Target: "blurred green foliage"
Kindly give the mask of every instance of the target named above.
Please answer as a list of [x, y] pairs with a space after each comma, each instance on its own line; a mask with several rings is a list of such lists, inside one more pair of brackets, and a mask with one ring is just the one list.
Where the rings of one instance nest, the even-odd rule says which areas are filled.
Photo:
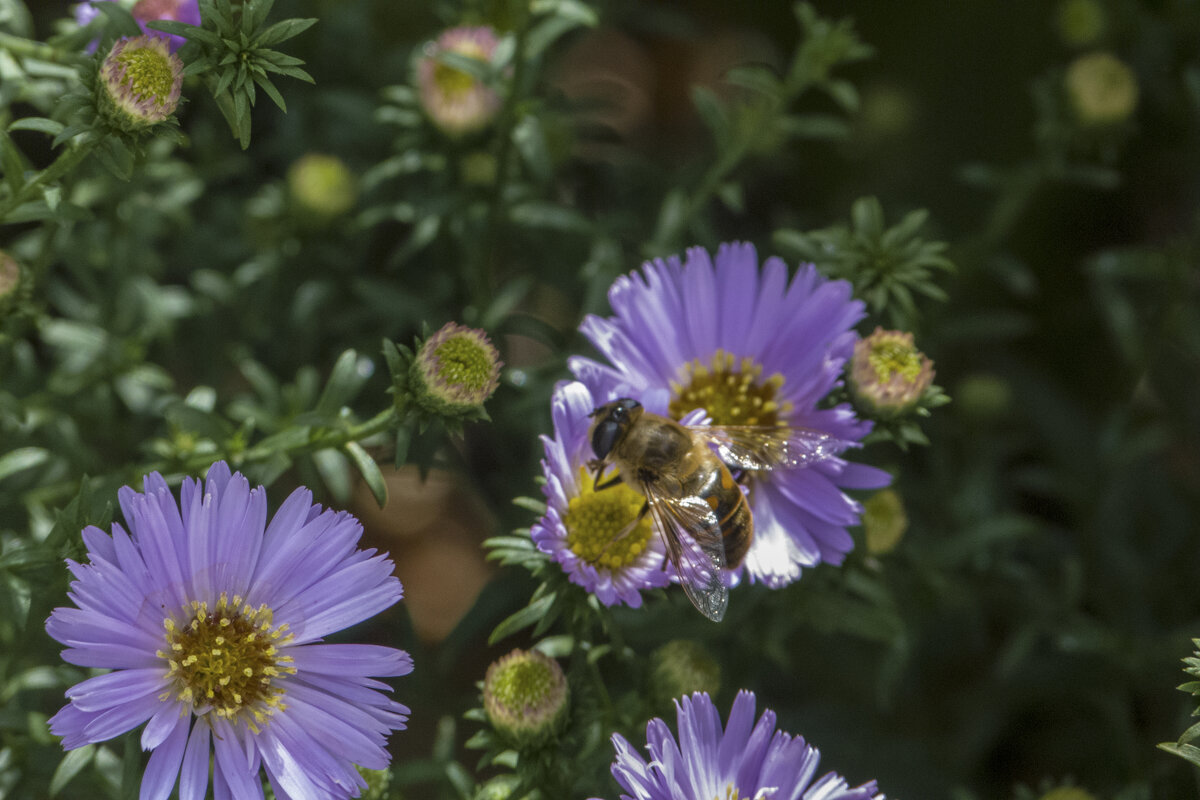
[[[394, 736], [393, 798], [520, 797], [512, 772], [533, 781], [569, 756], [576, 779], [569, 796], [616, 796], [607, 768], [612, 728], [637, 740], [647, 715], [668, 713], [650, 697], [647, 655], [670, 638], [702, 640], [720, 664], [722, 696], [749, 687], [854, 784], [874, 777], [888, 797], [1006, 800], [1077, 786], [1109, 800], [1190, 797], [1199, 785], [1194, 766], [1154, 747], [1189, 728], [1190, 699], [1173, 690], [1200, 623], [1193, 570], [1200, 560], [1200, 6], [1188, 0], [1021, 0], [1009, 3], [815, 1], [810, 5], [558, 0], [278, 0], [239, 48], [282, 46], [287, 56], [260, 56], [294, 78], [301, 59], [316, 85], [286, 79], [268, 91], [251, 55], [231, 69], [204, 39], [182, 54], [211, 71], [185, 83], [179, 139], [153, 138], [120, 178], [85, 152], [63, 163], [61, 98], [78, 88], [83, 45], [63, 2], [0, 0], [0, 247], [21, 262], [20, 295], [0, 308], [0, 797], [127, 797], [136, 792], [143, 758], [134, 736], [64, 754], [44, 724], [83, 672], [61, 663], [40, 622], [66, 598], [62, 556], [81, 557], [80, 528], [111, 523], [116, 489], [154, 468], [174, 479], [224, 457], [258, 483], [308, 484], [329, 502], [344, 505], [363, 478], [379, 493], [378, 467], [407, 445], [392, 410], [382, 339], [401, 342], [452, 319], [490, 332], [507, 365], [486, 423], [468, 425], [463, 441], [430, 440], [400, 455], [457, 472], [493, 511], [492, 554], [508, 563], [446, 640], [423, 644], [403, 619], [378, 624], [369, 634], [414, 651], [418, 670], [398, 684], [397, 698], [413, 706], [412, 730]], [[606, 287], [645, 258], [740, 238], [853, 282], [875, 324], [912, 330], [954, 403], [918, 422], [928, 448], [873, 444], [864, 457], [892, 471], [910, 524], [890, 553], [855, 552], [843, 568], [816, 568], [786, 591], [740, 587], [721, 627], [701, 619], [675, 591], [638, 610], [600, 608], [519, 537], [538, 505], [511, 499], [534, 494], [551, 389], [583, 342], [574, 330], [584, 312], [606, 313]], [[569, 731], [554, 748], [520, 754], [493, 746], [474, 709], [485, 665], [540, 625], [537, 647], [564, 660], [575, 698]], [[490, 23], [503, 42], [489, 63], [449, 59], [500, 92], [504, 105], [488, 129], [460, 138], [445, 137], [422, 113], [413, 62], [443, 27]], [[289, 170], [311, 153], [335, 155], [352, 175], [330, 211], [305, 200]], [[1079, 59], [1104, 52], [1129, 71], [1091, 86]], [[253, 101], [256, 85], [287, 112]]]

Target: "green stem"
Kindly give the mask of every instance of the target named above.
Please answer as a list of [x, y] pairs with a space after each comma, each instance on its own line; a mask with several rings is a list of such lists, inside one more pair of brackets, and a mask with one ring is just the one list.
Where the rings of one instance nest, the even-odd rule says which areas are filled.
[[[333, 448], [340, 448], [351, 442], [359, 442], [393, 427], [399, 416], [394, 406], [390, 406], [370, 419], [341, 429], [325, 431], [291, 447], [277, 448], [260, 444], [240, 452], [227, 451], [197, 453], [181, 460], [164, 460], [141, 465], [126, 471], [127, 480], [131, 481], [153, 472], [168, 474], [195, 474], [217, 461], [226, 459], [235, 468], [242, 464], [264, 461], [277, 453], [292, 456]], [[25, 502], [50, 505], [73, 494], [79, 485], [77, 480], [34, 489], [25, 496]]]
[[90, 139], [73, 144], [51, 164], [18, 190], [15, 194], [0, 206], [0, 221], [7, 217], [12, 211], [33, 197], [37, 190], [44, 186], [54, 183], [78, 166], [97, 144], [97, 140]]
[[498, 148], [496, 158], [496, 176], [491, 196], [484, 242], [475, 261], [478, 266], [472, 288], [472, 296], [481, 315], [495, 290], [497, 269], [496, 264], [502, 256], [500, 242], [505, 210], [504, 196], [513, 151], [512, 138], [518, 119], [516, 108], [521, 98], [519, 93], [524, 81], [526, 66], [525, 52], [526, 48], [529, 16], [527, 10], [517, 27], [513, 58], [514, 68], [510, 84], [511, 90], [505, 100], [497, 121]]

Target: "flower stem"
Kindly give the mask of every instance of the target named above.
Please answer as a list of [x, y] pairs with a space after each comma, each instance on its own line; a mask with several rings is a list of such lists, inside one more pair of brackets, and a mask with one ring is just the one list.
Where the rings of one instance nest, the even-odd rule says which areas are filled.
[[[227, 460], [235, 469], [244, 464], [264, 461], [276, 454], [295, 456], [332, 448], [340, 448], [352, 442], [359, 442], [389, 429], [397, 423], [398, 415], [394, 406], [390, 406], [370, 419], [341, 429], [322, 431], [293, 446], [277, 447], [261, 444], [242, 450], [209, 451], [193, 454], [181, 460], [164, 460], [141, 465], [128, 470], [123, 481], [130, 482], [152, 472], [167, 474], [195, 474], [218, 460]], [[75, 480], [33, 489], [23, 498], [25, 502], [50, 505], [70, 496], [79, 489], [79, 481]], [[102, 482], [104, 478], [97, 478], [96, 482]]]

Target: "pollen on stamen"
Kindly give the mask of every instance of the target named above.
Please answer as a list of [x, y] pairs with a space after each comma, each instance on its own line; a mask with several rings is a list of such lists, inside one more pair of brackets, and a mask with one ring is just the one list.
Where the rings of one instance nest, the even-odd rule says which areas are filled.
[[255, 609], [237, 595], [232, 600], [223, 593], [211, 608], [205, 601], [193, 601], [184, 607], [184, 614], [192, 618], [180, 627], [179, 618], [164, 620], [167, 644], [159, 654], [167, 663], [172, 695], [188, 705], [200, 697], [219, 716], [234, 722], [257, 719], [260, 724], [280, 707], [279, 699], [286, 689], [277, 682], [284, 676], [295, 673], [295, 668], [281, 666], [293, 660], [280, 654], [278, 647], [294, 639], [284, 624], [274, 629], [271, 624], [272, 610], [264, 604]]
[[784, 379], [780, 372], [763, 379], [763, 366], [750, 357], [736, 358], [731, 353], [718, 349], [706, 364], [697, 358], [679, 368], [678, 380], [669, 382], [673, 397], [669, 405], [669, 415], [678, 419], [694, 409], [703, 408], [716, 425], [784, 425], [783, 417], [792, 410], [791, 403], [779, 403], [776, 398], [783, 385]]

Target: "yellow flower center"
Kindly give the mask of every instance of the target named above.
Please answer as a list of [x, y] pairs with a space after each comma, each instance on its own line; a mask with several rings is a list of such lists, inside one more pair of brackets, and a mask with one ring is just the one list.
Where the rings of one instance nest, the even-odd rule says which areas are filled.
[[548, 697], [554, 685], [554, 677], [549, 666], [535, 659], [513, 659], [497, 671], [491, 684], [491, 689], [497, 700], [507, 708], [519, 711], [528, 707], [537, 706]]
[[922, 366], [918, 351], [910, 344], [888, 339], [873, 343], [868, 356], [868, 362], [874, 370], [878, 381], [882, 383], [889, 382], [894, 375], [901, 375], [907, 382], [912, 383], [918, 378]]
[[[468, 72], [440, 63], [435, 63], [433, 74], [435, 83], [448, 99], [455, 99], [473, 89], [478, 83], [477, 79]], [[456, 45], [452, 48], [452, 52], [480, 61], [488, 61], [488, 54], [480, 47], [471, 42], [464, 42]]]
[[437, 377], [449, 385], [460, 387], [472, 393], [477, 393], [493, 379], [494, 357], [475, 338], [465, 335], [451, 337], [437, 346], [434, 351], [436, 362]]
[[[175, 697], [180, 701], [202, 709], [207, 708], [231, 721], [243, 720], [256, 733], [275, 711], [287, 707], [280, 701], [285, 690], [275, 680], [297, 671], [290, 664], [294, 659], [279, 654], [278, 648], [295, 638], [287, 630], [288, 625], [273, 626], [271, 609], [264, 605], [254, 608], [235, 595], [231, 602], [223, 592], [213, 609], [207, 603], [194, 601], [182, 610], [188, 615], [181, 624], [171, 617], [164, 618], [167, 648], [155, 654], [167, 661]], [[161, 699], [171, 699], [169, 691]]]
[[652, 533], [650, 516], [643, 517], [627, 535], [616, 540], [617, 535], [633, 522], [645, 501], [644, 497], [623, 482], [595, 493], [593, 476], [584, 468], [580, 468], [581, 493], [569, 501], [568, 510], [563, 519], [567, 532], [568, 547], [578, 556], [594, 567], [617, 569], [627, 566], [637, 559], [645, 549]]
[[115, 58], [125, 69], [125, 79], [135, 96], [153, 99], [157, 106], [161, 106], [166, 102], [174, 83], [174, 76], [171, 63], [167, 55], [151, 47], [127, 48]]
[[781, 403], [776, 399], [785, 379], [779, 372], [763, 380], [763, 366], [749, 357], [739, 358], [719, 348], [706, 365], [697, 358], [680, 368], [680, 379], [671, 383], [673, 398], [669, 405], [669, 414], [676, 419], [697, 408], [705, 409], [715, 425], [784, 425], [782, 417], [793, 409], [790, 403]]

